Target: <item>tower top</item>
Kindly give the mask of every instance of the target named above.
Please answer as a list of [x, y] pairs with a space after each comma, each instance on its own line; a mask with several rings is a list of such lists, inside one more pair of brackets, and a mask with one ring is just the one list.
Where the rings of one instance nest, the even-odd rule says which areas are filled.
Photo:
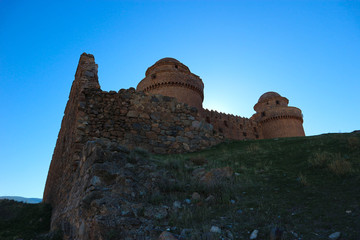
[[145, 78], [137, 85], [137, 90], [144, 91], [145, 93], [158, 94], [174, 97], [179, 101], [198, 108], [198, 110], [202, 109], [203, 93], [204, 85], [200, 77], [192, 73], [187, 66], [173, 58], [167, 57], [159, 60], [147, 69]]

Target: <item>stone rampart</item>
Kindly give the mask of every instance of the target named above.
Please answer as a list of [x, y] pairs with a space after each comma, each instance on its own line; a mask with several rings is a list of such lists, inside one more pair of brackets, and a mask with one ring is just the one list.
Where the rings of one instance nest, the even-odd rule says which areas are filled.
[[261, 126], [256, 122], [250, 119], [234, 115], [228, 114], [206, 109], [203, 109], [200, 113], [205, 122], [211, 124], [216, 132], [223, 134], [225, 138], [230, 139], [236, 140], [255, 139], [261, 139], [262, 135]]
[[124, 145], [130, 149], [138, 147], [156, 153], [176, 153], [194, 151], [206, 148], [224, 140], [224, 135], [213, 130], [213, 126], [203, 120], [195, 107], [191, 107], [184, 103], [177, 102], [175, 98], [159, 95], [148, 95], [133, 88], [107, 92], [101, 90], [98, 82], [97, 71], [97, 66], [92, 55], [83, 54], [80, 59], [79, 64], [71, 90], [61, 126], [49, 171], [43, 198], [45, 202], [50, 203], [54, 207], [53, 220], [57, 218], [59, 213], [58, 209], [64, 206], [68, 197], [68, 193], [72, 187], [74, 175], [78, 168], [82, 157], [82, 150], [86, 142], [101, 139], [106, 139]]
[[212, 125], [200, 119], [197, 109], [182, 103], [177, 102], [175, 98], [159, 95], [147, 95], [132, 88], [130, 89], [122, 89], [118, 93], [114, 91], [106, 92], [99, 90], [88, 90], [84, 91], [85, 97], [85, 101], [81, 103], [84, 114], [78, 121], [77, 129], [82, 142], [98, 138], [106, 138], [127, 146], [128, 148], [140, 147], [152, 152], [159, 153], [176, 153], [193, 151], [205, 148], [220, 142], [223, 138], [223, 134], [219, 133], [214, 133]]

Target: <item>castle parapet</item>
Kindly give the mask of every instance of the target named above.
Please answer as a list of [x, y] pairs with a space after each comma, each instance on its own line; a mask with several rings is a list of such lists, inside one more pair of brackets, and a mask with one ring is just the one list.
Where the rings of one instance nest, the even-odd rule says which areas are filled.
[[261, 128], [258, 123], [250, 119], [230, 114], [226, 114], [221, 112], [218, 112], [213, 110], [203, 109], [200, 113], [201, 117], [208, 123], [213, 124], [214, 130], [224, 135], [228, 139], [238, 140], [251, 139], [258, 139], [262, 138], [262, 133]]

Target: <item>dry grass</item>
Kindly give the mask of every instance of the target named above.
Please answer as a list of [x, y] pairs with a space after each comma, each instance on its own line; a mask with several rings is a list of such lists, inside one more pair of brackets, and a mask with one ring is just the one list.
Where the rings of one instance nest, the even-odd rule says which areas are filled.
[[333, 154], [332, 154], [328, 152], [315, 152], [308, 160], [309, 164], [312, 166], [317, 167], [321, 167], [325, 166], [327, 162], [331, 160], [333, 158]]
[[250, 144], [247, 148], [247, 152], [252, 153], [257, 152], [261, 149], [260, 148], [259, 144], [255, 143]]
[[343, 176], [349, 174], [353, 171], [351, 162], [348, 161], [344, 159], [338, 158], [340, 159], [337, 159], [328, 164], [328, 169], [332, 172], [339, 176]]
[[304, 186], [308, 186], [309, 184], [309, 183], [306, 176], [301, 173], [299, 173], [298, 178], [299, 183]]
[[343, 176], [349, 174], [354, 171], [351, 162], [343, 158], [340, 153], [319, 152], [315, 152], [313, 156], [308, 159], [309, 164], [314, 167], [326, 167], [333, 173], [338, 176]]

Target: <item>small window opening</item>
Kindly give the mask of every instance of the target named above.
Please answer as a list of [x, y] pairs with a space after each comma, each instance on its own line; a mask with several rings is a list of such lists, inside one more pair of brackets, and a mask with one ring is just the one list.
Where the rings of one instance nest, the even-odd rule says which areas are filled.
[[243, 125], [241, 123], [240, 125], [240, 129], [243, 129]]
[[243, 136], [246, 137], [247, 135], [247, 133], [245, 132], [243, 132]]
[[210, 119], [207, 115], [206, 120], [207, 121], [205, 122], [210, 123]]
[[175, 68], [178, 69], [178, 65], [175, 65]]
[[151, 76], [152, 79], [156, 79], [156, 74], [154, 74], [152, 75]]
[[224, 133], [223, 132], [222, 128], [220, 128], [218, 129], [220, 133]]
[[253, 128], [255, 132], [257, 132], [257, 128], [255, 127]]
[[264, 117], [265, 116], [265, 112], [261, 112], [261, 116]]
[[276, 101], [276, 105], [279, 105], [280, 103], [277, 99]]
[[228, 126], [228, 124], [226, 120], [225, 119], [224, 124], [227, 128]]
[[269, 105], [269, 102], [265, 103], [268, 105]]
[[259, 135], [255, 135], [256, 139], [260, 138], [259, 137]]

